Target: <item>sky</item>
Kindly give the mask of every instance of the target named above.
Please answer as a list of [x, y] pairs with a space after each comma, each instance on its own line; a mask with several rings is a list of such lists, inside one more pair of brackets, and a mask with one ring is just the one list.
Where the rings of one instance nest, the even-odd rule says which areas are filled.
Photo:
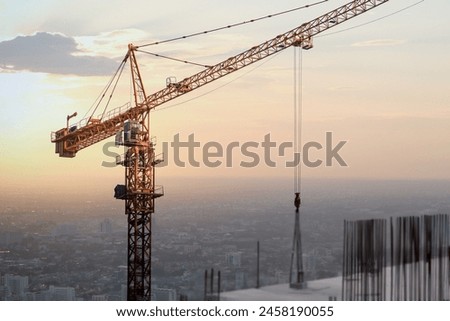
[[[80, 151], [74, 159], [58, 158], [50, 141], [50, 133], [65, 126], [66, 116], [78, 112], [78, 122], [88, 111], [119, 65], [127, 50], [128, 43], [140, 45], [241, 22], [309, 4], [314, 1], [208, 0], [188, 0], [177, 2], [147, 1], [74, 1], [62, 0], [20, 1], [0, 1], [0, 178], [4, 189], [16, 188], [68, 193], [84, 190], [89, 186], [110, 191], [116, 183], [123, 183], [123, 168], [101, 166], [113, 160], [106, 151], [123, 152], [107, 144], [110, 139]], [[450, 81], [450, 37], [449, 2], [445, 0], [392, 0], [387, 3], [328, 31], [314, 39], [314, 48], [301, 53], [302, 97], [302, 143], [317, 142], [325, 147], [327, 132], [332, 132], [332, 146], [345, 142], [339, 153], [347, 166], [341, 166], [333, 159], [331, 166], [302, 167], [302, 176], [310, 178], [358, 179], [396, 179], [407, 180], [450, 179]], [[279, 145], [283, 142], [292, 142], [294, 133], [294, 48], [288, 48], [275, 56], [252, 65], [157, 108], [152, 114], [152, 135], [157, 137], [157, 154], [178, 135], [185, 142], [192, 133], [202, 147], [209, 142], [217, 142], [225, 148], [231, 143], [262, 142], [267, 134]], [[171, 43], [145, 47], [148, 51], [202, 64], [215, 64], [342, 5], [348, 1], [331, 0], [324, 4], [239, 27]], [[168, 177], [292, 177], [293, 170], [285, 166], [286, 157], [271, 155], [277, 162], [274, 168], [261, 162], [254, 168], [242, 168], [239, 161], [249, 159], [235, 151], [231, 168], [224, 165], [214, 168], [175, 165], [171, 155], [166, 156], [170, 164], [157, 170], [157, 183]], [[179, 80], [203, 70], [199, 67], [139, 54], [138, 60], [147, 94], [163, 89], [168, 76], [174, 76]], [[130, 101], [130, 76], [126, 70], [111, 103], [114, 108]], [[325, 148], [309, 152], [312, 159], [325, 159]], [[196, 151], [197, 161], [202, 159], [201, 149]]]

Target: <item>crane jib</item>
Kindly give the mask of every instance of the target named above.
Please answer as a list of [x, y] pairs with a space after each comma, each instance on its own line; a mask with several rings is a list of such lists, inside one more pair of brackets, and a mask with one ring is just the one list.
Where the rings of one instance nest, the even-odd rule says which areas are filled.
[[[390, 0], [356, 0], [348, 3], [300, 26], [239, 54], [195, 74], [177, 83], [172, 83], [165, 88], [148, 96], [141, 104], [118, 113], [113, 110], [102, 119], [96, 122], [87, 122], [81, 126], [75, 126], [63, 128], [51, 134], [51, 140], [55, 145], [55, 152], [62, 157], [74, 157], [78, 151], [114, 135], [122, 128], [125, 121], [135, 118], [137, 114], [149, 111], [164, 103], [183, 95], [242, 68], [292, 46], [300, 46], [304, 49], [312, 49], [312, 39], [316, 35], [382, 4]], [[139, 51], [139, 47], [130, 45], [126, 58], [128, 59], [131, 51]]]

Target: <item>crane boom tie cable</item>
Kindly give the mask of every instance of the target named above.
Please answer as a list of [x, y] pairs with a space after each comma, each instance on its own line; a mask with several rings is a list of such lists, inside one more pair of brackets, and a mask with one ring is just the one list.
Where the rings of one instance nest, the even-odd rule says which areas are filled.
[[[125, 63], [126, 62], [122, 61], [118, 68], [111, 79], [110, 80], [107, 86], [101, 96], [101, 97], [91, 115], [89, 118], [90, 121], [93, 118], [96, 111], [99, 106], [103, 100], [103, 99], [106, 95], [114, 81], [116, 78], [116, 84], [118, 80], [117, 74], [118, 75], [119, 73], [119, 78], [121, 74], [124, 67]], [[105, 108], [105, 110], [111, 98], [112, 92]], [[103, 113], [104, 115], [104, 110]]]
[[249, 20], [220, 27], [190, 34], [173, 38], [168, 39], [154, 42], [138, 46], [138, 47], [143, 47], [161, 44], [185, 39], [210, 33], [235, 27], [247, 24], [256, 22], [262, 20], [272, 18], [281, 15], [308, 8], [322, 4], [330, 0], [322, 0], [314, 3], [309, 4], [301, 6], [291, 9], [272, 14]]
[[[365, 26], [366, 25], [377, 22], [383, 19], [390, 17], [407, 10], [425, 1], [426, 0], [421, 0], [419, 1], [414, 3], [401, 9], [376, 19], [369, 21], [365, 23], [361, 24], [345, 29], [332, 33], [328, 33], [320, 35], [317, 35], [316, 38], [329, 36], [334, 34], [348, 31], [352, 29], [354, 29]], [[175, 107], [186, 103], [199, 98], [208, 94], [223, 87], [236, 80], [242, 77], [243, 76], [241, 76], [227, 83], [206, 93], [195, 97], [191, 99], [165, 107], [161, 107], [157, 110], [154, 111], [159, 111]], [[256, 69], [260, 67], [261, 66], [257, 66], [257, 67], [244, 74], [245, 75]], [[261, 64], [262, 65], [266, 63]], [[269, 60], [271, 59], [270, 57]]]
[[206, 65], [198, 63], [192, 62], [193, 61], [184, 60], [167, 56], [150, 52], [142, 50], [137, 49], [136, 51], [150, 55], [157, 57], [166, 59], [183, 63], [207, 68], [211, 67], [210, 65]]
[[[165, 40], [138, 46], [137, 48], [169, 42], [188, 38], [233, 27], [273, 17], [306, 8], [318, 5], [328, 1], [329, 0], [324, 0], [312, 4], [299, 7], [263, 17], [242, 22], [227, 26], [209, 30], [203, 32], [199, 32], [188, 35]], [[352, 27], [337, 31], [316, 36], [315, 38], [324, 37], [358, 28], [381, 20], [395, 15], [416, 6], [425, 1], [426, 0], [420, 0], [408, 6], [376, 19]], [[113, 81], [121, 67], [120, 65], [119, 67], [114, 75], [86, 113], [84, 117], [85, 119], [91, 109], [95, 106], [95, 108], [90, 117], [92, 117]], [[158, 57], [164, 58], [176, 61], [199, 66], [208, 68], [210, 66], [170, 57], [165, 56], [148, 52], [139, 49], [138, 51]], [[178, 104], [168, 107], [173, 107], [180, 104]]]
[[109, 105], [112, 98], [114, 94], [119, 81], [124, 69], [125, 65], [125, 63], [122, 63], [119, 74], [117, 75], [115, 83], [112, 89], [107, 102], [105, 106], [100, 119], [102, 120]]
[[86, 113], [84, 117], [82, 118], [86, 118], [86, 117], [89, 113], [89, 112], [94, 106], [95, 104], [95, 107], [89, 117], [89, 120], [93, 118], [96, 111], [109, 89], [113, 83], [119, 73], [119, 78], [122, 71], [126, 62], [124, 58], [117, 69], [103, 90]]

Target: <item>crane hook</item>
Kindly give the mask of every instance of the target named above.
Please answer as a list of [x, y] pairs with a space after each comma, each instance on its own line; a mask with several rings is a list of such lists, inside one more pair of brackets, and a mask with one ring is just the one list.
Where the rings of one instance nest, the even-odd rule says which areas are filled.
[[295, 194], [295, 199], [294, 204], [296, 208], [297, 212], [301, 204], [300, 194], [301, 193], [297, 192]]

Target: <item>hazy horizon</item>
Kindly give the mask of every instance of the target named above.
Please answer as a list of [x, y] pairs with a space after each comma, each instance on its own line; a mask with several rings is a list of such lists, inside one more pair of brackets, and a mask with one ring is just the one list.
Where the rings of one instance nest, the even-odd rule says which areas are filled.
[[[286, 282], [292, 245], [294, 214], [294, 197], [291, 179], [187, 179], [165, 178], [166, 195], [156, 200], [155, 212], [152, 216], [153, 282], [155, 287], [169, 288], [195, 299], [202, 299], [203, 291], [202, 275], [205, 269], [222, 270], [222, 291], [255, 286], [255, 247], [258, 239], [262, 245], [261, 286]], [[0, 194], [0, 260], [6, 263], [0, 269], [1, 276], [9, 273], [29, 277], [31, 292], [42, 291], [49, 285], [77, 288], [77, 292], [83, 299], [90, 300], [92, 295], [107, 295], [118, 300], [121, 287], [127, 282], [119, 266], [126, 266], [126, 243], [127, 219], [124, 213], [124, 202], [113, 199], [112, 186], [108, 188], [72, 194], [66, 191], [30, 193], [17, 191]], [[376, 219], [403, 216], [417, 216], [450, 213], [450, 181], [434, 180], [420, 181], [342, 180], [304, 179], [302, 185], [301, 228], [306, 277], [310, 280], [337, 276], [341, 273], [343, 232], [344, 220]], [[240, 256], [240, 263], [235, 266], [226, 261], [227, 254]], [[105, 234], [100, 229], [103, 222], [109, 222], [111, 231]], [[237, 283], [236, 274], [243, 276], [242, 282]]]

